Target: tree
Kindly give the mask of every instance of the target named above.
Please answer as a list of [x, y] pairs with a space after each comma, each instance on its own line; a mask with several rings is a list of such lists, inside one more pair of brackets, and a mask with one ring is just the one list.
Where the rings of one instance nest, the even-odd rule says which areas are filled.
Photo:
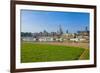
[[21, 32], [21, 37], [32, 37], [32, 33], [30, 32]]

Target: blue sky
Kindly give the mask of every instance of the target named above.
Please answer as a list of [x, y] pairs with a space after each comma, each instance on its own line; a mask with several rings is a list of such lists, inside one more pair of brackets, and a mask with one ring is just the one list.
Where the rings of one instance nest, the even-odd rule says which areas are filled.
[[48, 11], [44, 11], [28, 10], [21, 10], [21, 32], [33, 32], [31, 33], [37, 32], [41, 32], [45, 30], [49, 32], [56, 32], [59, 28], [59, 24], [62, 28], [64, 33], [67, 29], [70, 33], [74, 33], [80, 30], [85, 30], [86, 25], [87, 26], [89, 30], [89, 19], [90, 21], [89, 15], [90, 17], [89, 13], [71, 12], [62, 12]]

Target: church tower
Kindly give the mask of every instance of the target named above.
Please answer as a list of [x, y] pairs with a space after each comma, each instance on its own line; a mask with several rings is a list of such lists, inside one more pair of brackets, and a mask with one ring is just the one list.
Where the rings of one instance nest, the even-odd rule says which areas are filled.
[[61, 35], [63, 34], [63, 31], [61, 25], [59, 25], [58, 34]]

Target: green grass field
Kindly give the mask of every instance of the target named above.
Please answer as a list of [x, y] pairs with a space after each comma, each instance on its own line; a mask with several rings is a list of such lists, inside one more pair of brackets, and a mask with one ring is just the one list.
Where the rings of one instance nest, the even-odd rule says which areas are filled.
[[85, 49], [84, 48], [72, 47], [56, 45], [43, 44], [33, 43], [27, 43], [23, 42], [25, 43], [21, 43], [21, 61], [22, 63], [33, 62], [42, 62], [57, 61], [62, 61], [75, 60], [79, 60], [79, 58], [84, 51]]

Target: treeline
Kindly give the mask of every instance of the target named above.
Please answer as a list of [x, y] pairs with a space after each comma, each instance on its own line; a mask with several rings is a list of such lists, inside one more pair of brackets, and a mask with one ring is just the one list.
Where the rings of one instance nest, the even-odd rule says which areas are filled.
[[32, 37], [32, 33], [30, 32], [21, 32], [21, 37]]

